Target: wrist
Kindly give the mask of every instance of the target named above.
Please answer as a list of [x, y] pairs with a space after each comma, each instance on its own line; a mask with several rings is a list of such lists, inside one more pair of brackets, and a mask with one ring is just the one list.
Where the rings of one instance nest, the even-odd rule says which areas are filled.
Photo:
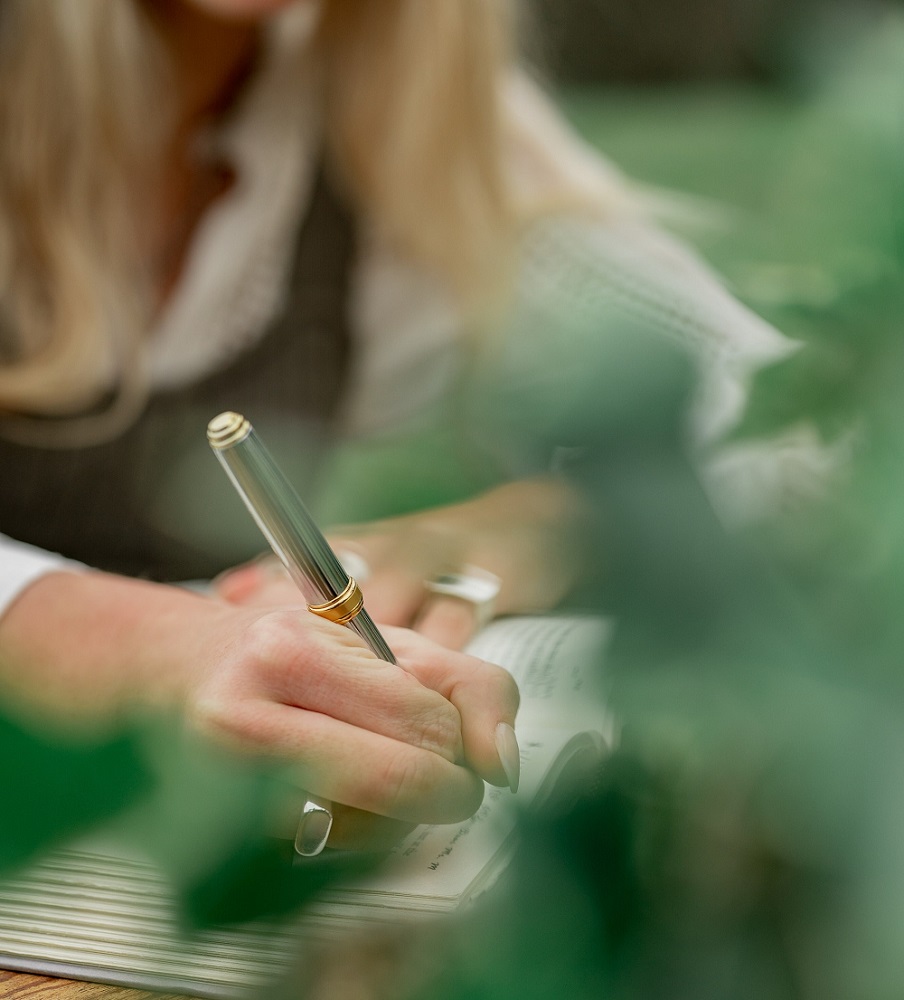
[[0, 621], [0, 690], [20, 706], [78, 724], [110, 722], [133, 710], [170, 708], [183, 698], [190, 668], [203, 651], [202, 636], [212, 634], [205, 626], [225, 613], [218, 603], [200, 595], [174, 587], [97, 572], [72, 573], [51, 572], [31, 583], [12, 603]]

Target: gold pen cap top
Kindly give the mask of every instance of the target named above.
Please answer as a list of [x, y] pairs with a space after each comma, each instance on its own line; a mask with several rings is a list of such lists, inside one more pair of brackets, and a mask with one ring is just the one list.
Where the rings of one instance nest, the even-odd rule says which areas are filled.
[[212, 419], [209, 423], [207, 429], [207, 438], [212, 447], [219, 450], [224, 450], [242, 441], [251, 432], [251, 424], [243, 415], [230, 411], [225, 411]]

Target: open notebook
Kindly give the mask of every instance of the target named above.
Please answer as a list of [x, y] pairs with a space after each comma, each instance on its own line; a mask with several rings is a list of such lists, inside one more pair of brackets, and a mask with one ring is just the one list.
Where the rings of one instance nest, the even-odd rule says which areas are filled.
[[509, 668], [520, 685], [523, 703], [516, 728], [522, 752], [522, 779], [518, 795], [488, 786], [485, 801], [474, 817], [460, 824], [417, 828], [371, 875], [350, 885], [332, 887], [294, 921], [273, 925], [262, 923], [206, 931], [186, 940], [179, 935], [168, 885], [151, 862], [122, 852], [96, 837], [53, 853], [29, 868], [0, 882], [0, 967], [198, 996], [233, 997], [258, 988], [290, 967], [302, 939], [387, 920], [416, 919], [418, 914], [444, 912], [467, 905], [496, 880], [515, 844], [517, 807], [537, 803], [554, 788], [563, 770], [583, 754], [600, 754], [611, 736], [610, 723], [598, 697], [595, 677], [609, 625], [595, 618], [546, 616], [503, 619], [490, 625], [473, 641], [470, 652]]

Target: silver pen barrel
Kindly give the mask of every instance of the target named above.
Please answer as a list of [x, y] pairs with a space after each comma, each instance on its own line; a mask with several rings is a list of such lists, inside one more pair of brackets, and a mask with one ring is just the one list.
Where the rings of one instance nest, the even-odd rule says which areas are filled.
[[[321, 605], [335, 600], [347, 590], [350, 578], [298, 495], [255, 433], [249, 421], [239, 414], [226, 411], [209, 422], [207, 436], [212, 449], [261, 531], [310, 606]], [[364, 608], [346, 623], [363, 638], [378, 657], [392, 663], [397, 662], [388, 645]]]

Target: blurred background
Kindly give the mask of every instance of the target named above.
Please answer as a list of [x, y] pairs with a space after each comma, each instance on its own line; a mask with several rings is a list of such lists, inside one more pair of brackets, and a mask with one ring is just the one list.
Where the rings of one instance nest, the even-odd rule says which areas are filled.
[[774, 73], [778, 47], [796, 19], [814, 4], [809, 0], [781, 3], [771, 0], [689, 0], [679, 9], [660, 0], [561, 0], [531, 0], [528, 4], [534, 42], [554, 79], [562, 83], [643, 85], [736, 79], [766, 80]]

